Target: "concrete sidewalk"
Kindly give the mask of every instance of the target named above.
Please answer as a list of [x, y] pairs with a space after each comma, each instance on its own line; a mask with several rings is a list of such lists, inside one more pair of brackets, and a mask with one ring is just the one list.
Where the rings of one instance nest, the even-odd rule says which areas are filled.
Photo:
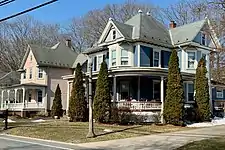
[[[64, 149], [87, 150], [96, 150], [94, 149], [103, 150], [138, 150], [171, 150], [179, 147], [190, 142], [210, 138], [210, 137], [225, 136], [225, 126], [216, 126], [214, 127], [205, 128], [197, 129], [193, 129], [189, 130], [170, 133], [166, 133], [144, 136], [131, 138], [116, 140], [98, 142], [78, 144], [73, 144], [53, 141], [36, 139], [30, 138], [20, 137], [8, 135], [0, 135], [0, 142], [6, 140], [10, 141], [12, 143], [13, 141], [27, 144], [43, 147], [48, 147], [52, 149]], [[1, 149], [1, 144], [0, 147]]]

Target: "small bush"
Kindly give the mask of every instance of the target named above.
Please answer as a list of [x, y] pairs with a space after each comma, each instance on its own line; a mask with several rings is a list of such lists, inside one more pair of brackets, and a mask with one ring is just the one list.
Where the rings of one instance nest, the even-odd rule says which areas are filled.
[[152, 119], [154, 123], [160, 123], [161, 121], [161, 114], [159, 113], [155, 113], [152, 115]]

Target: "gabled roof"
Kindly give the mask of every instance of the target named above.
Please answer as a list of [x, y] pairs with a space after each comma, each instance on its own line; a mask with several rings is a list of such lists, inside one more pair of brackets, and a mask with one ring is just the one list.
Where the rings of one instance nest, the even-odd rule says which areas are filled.
[[26, 61], [30, 51], [30, 49], [33, 53], [38, 65], [41, 66], [61, 67], [64, 68], [72, 68], [74, 61], [77, 58], [78, 54], [79, 53], [75, 52], [72, 48], [67, 47], [65, 43], [62, 43], [60, 42], [58, 43], [52, 47], [47, 47], [30, 44], [28, 49], [21, 64], [21, 66], [20, 68], [22, 69]]
[[190, 42], [194, 40], [194, 39], [201, 30], [205, 24], [206, 23], [206, 19], [192, 23], [181, 26], [171, 29], [170, 28], [171, 35], [171, 39], [174, 45], [178, 45], [178, 44]]
[[81, 65], [87, 61], [88, 59], [86, 55], [81, 53], [77, 56], [77, 57], [74, 63], [73, 64], [72, 68], [76, 68], [77, 64], [80, 63]]
[[171, 29], [169, 29], [161, 23], [152, 17], [151, 15], [142, 13], [142, 11], [139, 11], [139, 13], [131, 18], [127, 21], [124, 23], [119, 22], [114, 20], [110, 18], [108, 23], [100, 38], [98, 45], [94, 47], [88, 49], [83, 53], [88, 54], [93, 53], [104, 50], [104, 48], [100, 46], [102, 40], [104, 36], [106, 36], [109, 29], [110, 24], [116, 25], [115, 26], [124, 37], [125, 38], [121, 40], [132, 42], [143, 42], [150, 43], [161, 46], [171, 48], [175, 47], [181, 44], [188, 44], [192, 42], [205, 25], [209, 25], [209, 19], [206, 18], [203, 20], [188, 24]]
[[112, 20], [112, 21], [122, 34], [125, 38], [126, 39], [132, 39], [132, 34], [133, 26], [126, 24], [118, 22], [119, 21]]

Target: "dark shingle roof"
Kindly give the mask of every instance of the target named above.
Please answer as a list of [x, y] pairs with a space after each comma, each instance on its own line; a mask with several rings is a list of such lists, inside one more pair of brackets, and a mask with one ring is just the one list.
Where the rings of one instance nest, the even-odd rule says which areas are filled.
[[12, 71], [6, 74], [0, 78], [0, 84], [1, 88], [3, 86], [9, 86], [15, 84], [19, 84], [20, 82], [20, 73], [16, 71]]
[[[74, 61], [78, 55], [75, 51], [68, 47], [63, 43], [59, 43], [52, 47], [52, 48], [35, 45], [29, 45], [33, 53], [38, 65], [41, 66], [62, 67], [63, 68], [72, 68]], [[25, 55], [21, 65], [21, 69], [22, 69], [24, 65], [30, 51], [29, 48]]]
[[171, 29], [170, 30], [171, 34], [171, 38], [174, 44], [175, 45], [183, 43], [185, 43], [193, 41], [194, 39], [201, 30], [205, 24], [206, 23], [206, 19], [192, 23], [181, 26]]
[[169, 32], [167, 28], [162, 24], [151, 16], [141, 13], [139, 13], [126, 22], [124, 23], [126, 24], [134, 26], [132, 38], [138, 40], [148, 41], [159, 45], [171, 46], [172, 45]]

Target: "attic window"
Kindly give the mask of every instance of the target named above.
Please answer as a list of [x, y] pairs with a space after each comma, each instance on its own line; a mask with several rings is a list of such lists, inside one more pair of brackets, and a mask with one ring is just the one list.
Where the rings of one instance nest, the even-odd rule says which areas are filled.
[[116, 30], [113, 30], [112, 33], [112, 38], [115, 39], [116, 39]]
[[202, 45], [206, 45], [206, 34], [202, 32], [201, 35], [201, 43]]
[[32, 55], [30, 55], [30, 61], [32, 61]]

